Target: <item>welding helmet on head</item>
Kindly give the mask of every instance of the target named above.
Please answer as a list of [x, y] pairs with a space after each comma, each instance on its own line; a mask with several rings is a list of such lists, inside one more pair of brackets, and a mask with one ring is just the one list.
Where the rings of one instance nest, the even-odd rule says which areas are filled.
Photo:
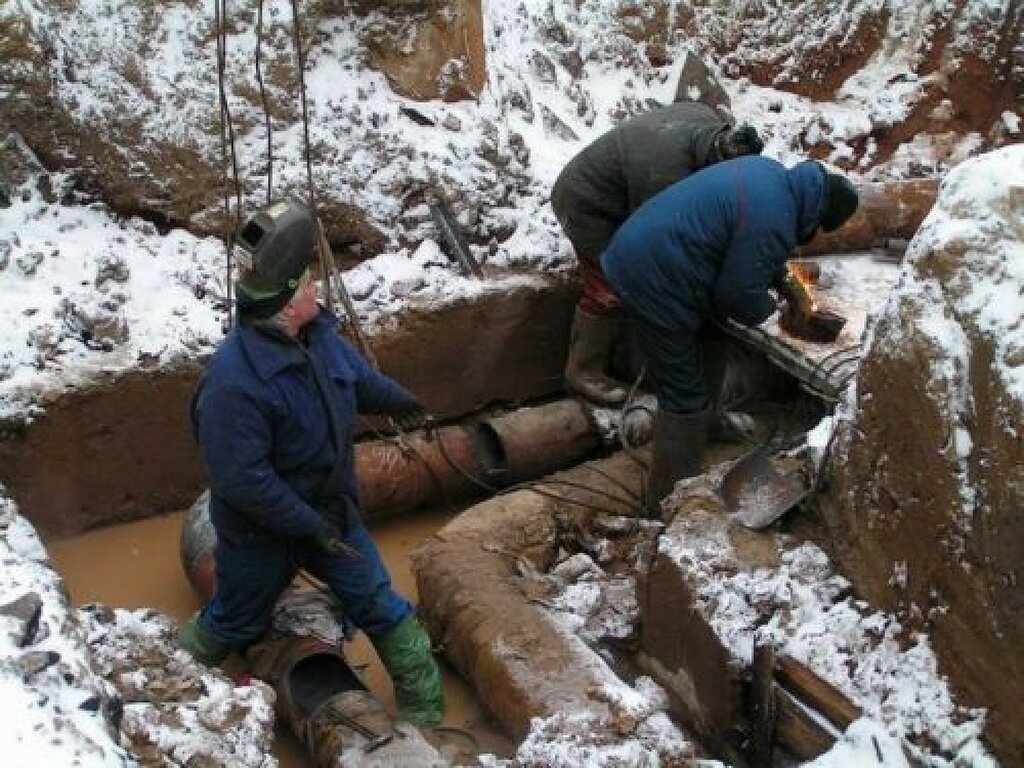
[[234, 244], [239, 273], [236, 289], [236, 300], [240, 311], [248, 316], [260, 318], [270, 317], [282, 309], [295, 293], [307, 268], [312, 260], [317, 224], [307, 204], [295, 195], [270, 204], [251, 215], [235, 235]]

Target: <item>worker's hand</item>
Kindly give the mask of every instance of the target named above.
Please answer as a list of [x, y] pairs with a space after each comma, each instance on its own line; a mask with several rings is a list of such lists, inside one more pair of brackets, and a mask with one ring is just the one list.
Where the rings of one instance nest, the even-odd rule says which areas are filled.
[[391, 414], [391, 417], [398, 428], [404, 432], [413, 431], [422, 428], [427, 420], [427, 413], [424, 407], [417, 399], [408, 404], [402, 409]]
[[813, 306], [813, 301], [805, 286], [795, 277], [788, 273], [775, 284], [780, 296], [786, 302], [781, 313], [781, 321], [784, 328], [788, 325], [798, 325], [807, 321]]
[[334, 555], [343, 555], [351, 557], [359, 557], [360, 553], [345, 541], [339, 529], [330, 521], [323, 519], [318, 530], [313, 537], [314, 544], [324, 552]]

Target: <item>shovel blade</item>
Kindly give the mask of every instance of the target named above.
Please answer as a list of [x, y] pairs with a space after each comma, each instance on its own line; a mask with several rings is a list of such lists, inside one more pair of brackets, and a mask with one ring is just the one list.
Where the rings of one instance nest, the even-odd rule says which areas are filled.
[[784, 474], [778, 471], [764, 446], [759, 446], [742, 457], [728, 470], [721, 482], [719, 493], [731, 518], [745, 527], [758, 530], [768, 527], [807, 496], [808, 490], [800, 473]]

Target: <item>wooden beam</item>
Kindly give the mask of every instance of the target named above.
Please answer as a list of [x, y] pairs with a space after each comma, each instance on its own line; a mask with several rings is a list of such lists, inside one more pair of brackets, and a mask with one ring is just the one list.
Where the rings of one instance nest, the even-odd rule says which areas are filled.
[[819, 712], [841, 731], [845, 731], [851, 723], [861, 717], [862, 710], [833, 685], [819, 676], [804, 664], [790, 656], [783, 654], [776, 657], [775, 662], [776, 678], [780, 684], [813, 709]]
[[836, 736], [824, 721], [816, 717], [787, 690], [776, 686], [776, 704], [777, 716], [776, 727], [777, 741], [802, 760], [811, 760], [828, 751], [834, 744]]
[[771, 766], [773, 762], [773, 750], [777, 720], [776, 701], [776, 686], [773, 674], [775, 663], [774, 647], [769, 643], [755, 645], [751, 668], [751, 706], [750, 717], [752, 728], [752, 735], [750, 747], [750, 763], [756, 766]]

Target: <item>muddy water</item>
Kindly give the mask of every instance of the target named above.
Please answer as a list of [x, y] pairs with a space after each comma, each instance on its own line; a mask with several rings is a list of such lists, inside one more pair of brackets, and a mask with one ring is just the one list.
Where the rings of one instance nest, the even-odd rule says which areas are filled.
[[[179, 562], [179, 538], [184, 514], [174, 514], [92, 532], [77, 537], [46, 543], [52, 560], [65, 579], [74, 605], [96, 602], [119, 608], [151, 608], [182, 621], [199, 607], [199, 601], [186, 578]], [[399, 591], [416, 601], [416, 583], [410, 571], [410, 554], [419, 542], [454, 516], [451, 511], [437, 510], [413, 513], [400, 520], [374, 524], [372, 531]], [[444, 724], [465, 730], [474, 737], [481, 751], [506, 756], [514, 749], [512, 743], [489, 721], [473, 691], [449, 668], [443, 665], [447, 711]], [[393, 711], [394, 701], [389, 679], [366, 638], [361, 634], [345, 647], [350, 663], [360, 672], [369, 688]], [[274, 750], [282, 768], [304, 768], [311, 765], [299, 743], [285, 729], [279, 729]]]

